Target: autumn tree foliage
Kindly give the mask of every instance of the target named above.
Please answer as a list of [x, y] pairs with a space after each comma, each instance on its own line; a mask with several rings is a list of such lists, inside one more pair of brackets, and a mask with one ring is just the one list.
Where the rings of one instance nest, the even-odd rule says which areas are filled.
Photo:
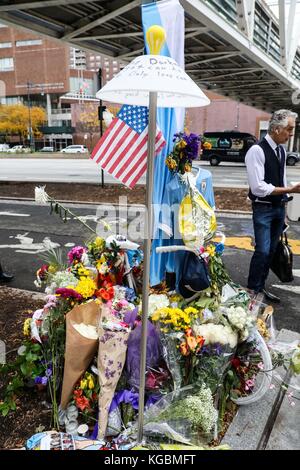
[[[85, 133], [89, 136], [89, 149], [91, 152], [92, 148], [93, 138], [96, 134], [99, 135], [99, 130], [100, 126], [98, 112], [98, 102], [96, 105], [93, 103], [85, 104], [83, 111], [79, 114], [79, 122], [77, 126], [78, 130]], [[115, 117], [120, 108], [116, 106], [111, 108], [110, 106], [109, 110]], [[106, 125], [103, 119], [103, 133], [106, 129]]]
[[[29, 108], [22, 104], [16, 104], [12, 105], [0, 105], [0, 134], [7, 136], [18, 135], [23, 141], [28, 138], [29, 130]], [[34, 137], [38, 138], [42, 135], [39, 129], [39, 127], [45, 123], [46, 119], [46, 113], [44, 108], [34, 106], [30, 108], [32, 130]]]

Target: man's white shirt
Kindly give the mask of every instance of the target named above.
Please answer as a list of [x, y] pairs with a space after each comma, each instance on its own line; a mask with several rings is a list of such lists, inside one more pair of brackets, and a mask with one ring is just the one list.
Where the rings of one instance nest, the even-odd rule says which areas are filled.
[[[269, 195], [274, 191], [275, 187], [274, 185], [266, 183], [264, 180], [265, 174], [265, 157], [263, 149], [259, 145], [255, 144], [248, 151], [246, 155], [245, 161], [247, 169], [247, 173], [248, 181], [251, 191], [255, 196], [260, 197], [265, 197]], [[265, 138], [273, 150], [274, 152], [274, 158], [278, 159], [277, 158], [276, 149], [278, 145], [276, 143], [268, 133]], [[287, 185], [286, 178], [286, 165], [284, 165], [284, 187], [288, 186]], [[284, 148], [285, 154], [285, 160], [286, 158], [286, 152]]]

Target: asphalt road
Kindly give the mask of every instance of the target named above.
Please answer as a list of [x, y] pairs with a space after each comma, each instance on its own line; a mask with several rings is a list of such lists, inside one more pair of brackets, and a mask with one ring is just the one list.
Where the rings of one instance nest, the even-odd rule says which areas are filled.
[[[36, 290], [34, 285], [35, 273], [43, 262], [42, 258], [47, 250], [46, 246], [61, 247], [65, 255], [72, 246], [85, 242], [93, 237], [92, 233], [76, 220], [69, 219], [66, 224], [61, 221], [57, 215], [50, 215], [48, 207], [37, 206], [33, 203], [20, 203], [8, 201], [0, 201], [0, 259], [5, 269], [11, 271], [15, 274], [15, 279], [10, 285], [17, 288], [32, 290]], [[230, 246], [225, 248], [224, 261], [233, 280], [242, 285], [246, 285], [249, 265], [252, 253], [247, 248], [247, 241], [253, 234], [251, 218], [242, 217], [218, 217], [219, 230], [225, 233]], [[295, 279], [292, 284], [282, 285], [272, 273], [269, 277], [269, 282], [276, 294], [280, 295], [282, 302], [275, 306], [274, 316], [277, 329], [286, 328], [300, 333], [299, 299], [300, 293], [300, 255], [294, 255], [294, 269]], [[68, 206], [76, 215], [81, 216], [94, 229], [98, 228], [101, 236], [107, 234], [99, 220], [105, 216], [113, 230], [115, 226], [115, 219], [119, 217], [119, 231], [126, 232], [127, 219], [130, 226], [137, 226], [141, 234], [143, 229], [141, 221], [141, 208], [130, 208], [129, 214], [124, 210], [113, 212], [113, 206], [73, 206]], [[300, 246], [300, 224], [290, 222], [289, 237], [294, 240], [294, 246]], [[300, 254], [300, 249], [296, 252]]]
[[[87, 159], [32, 159], [10, 158], [8, 159], [0, 159], [0, 181], [23, 181], [46, 182], [66, 182], [89, 183], [99, 183], [101, 179], [101, 168], [91, 160]], [[244, 164], [227, 163], [223, 163], [216, 167], [210, 166], [209, 162], [200, 162], [202, 166], [212, 172], [214, 187], [248, 187], [247, 182], [246, 169]], [[288, 182], [300, 181], [300, 165], [287, 168], [287, 176]], [[120, 183], [105, 172], [105, 183]], [[145, 182], [145, 177], [140, 180], [143, 185]], [[195, 165], [200, 165], [198, 161]]]

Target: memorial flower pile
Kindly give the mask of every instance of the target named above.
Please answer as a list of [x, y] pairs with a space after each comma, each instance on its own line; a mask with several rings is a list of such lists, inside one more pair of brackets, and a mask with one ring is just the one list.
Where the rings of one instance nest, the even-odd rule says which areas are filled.
[[[143, 307], [139, 290], [127, 287], [125, 275], [125, 255], [129, 259], [133, 274], [142, 272], [142, 257], [140, 251], [125, 252], [117, 245], [97, 237], [85, 246], [76, 246], [70, 249], [65, 258], [58, 252], [52, 251], [37, 273], [37, 285], [47, 293], [44, 307], [25, 320], [23, 327], [24, 341], [15, 364], [5, 366], [13, 376], [4, 401], [0, 405], [0, 412], [5, 415], [16, 407], [15, 399], [29, 381], [40, 393], [47, 392], [52, 404], [52, 426], [57, 429], [68, 422], [65, 414], [70, 404], [79, 410], [79, 421], [90, 425], [98, 420], [94, 435], [103, 441], [110, 436], [122, 435], [122, 416], [126, 423], [136, 423], [140, 383], [140, 348], [142, 331], [141, 316]], [[267, 374], [257, 339], [257, 331], [261, 332], [266, 341], [272, 337], [266, 317], [257, 318], [251, 300], [246, 292], [230, 280], [222, 259], [224, 244], [211, 240], [198, 248], [209, 273], [210, 285], [191, 302], [165, 288], [152, 290], [149, 300], [145, 388], [145, 433], [153, 434], [196, 445], [209, 442], [217, 430], [221, 430], [228, 403], [232, 400], [250, 396], [256, 392], [262, 374]], [[290, 353], [287, 363], [294, 375], [299, 373], [299, 349]], [[283, 365], [286, 356], [272, 349], [273, 365]], [[180, 145], [185, 149], [191, 144], [191, 140]]]

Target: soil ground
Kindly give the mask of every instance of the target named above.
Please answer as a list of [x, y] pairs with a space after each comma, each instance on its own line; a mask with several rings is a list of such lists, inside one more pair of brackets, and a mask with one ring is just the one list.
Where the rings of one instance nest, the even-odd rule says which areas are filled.
[[[12, 198], [34, 198], [34, 190], [35, 186], [46, 186], [46, 190], [49, 195], [59, 200], [88, 202], [99, 203], [108, 203], [117, 204], [119, 201], [119, 197], [127, 197], [127, 204], [144, 204], [145, 200], [145, 185], [138, 185], [132, 190], [120, 185], [108, 185], [107, 183], [103, 189], [101, 185], [91, 184], [67, 183], [46, 183], [0, 182], [0, 197]], [[247, 198], [247, 189], [215, 188], [214, 191], [216, 207], [217, 210], [251, 211], [251, 205]]]
[[[49, 429], [51, 412], [45, 405], [46, 393], [44, 392], [39, 393], [30, 388], [30, 393], [25, 393], [17, 399], [17, 409], [6, 417], [0, 416], [0, 449], [17, 449], [23, 447], [26, 440], [32, 436], [38, 429], [41, 425], [45, 429]], [[0, 285], [0, 329], [1, 339], [5, 341], [7, 357], [7, 361], [12, 362], [17, 354], [17, 349], [21, 346], [23, 339], [22, 333], [24, 320], [32, 315], [33, 312], [44, 305], [44, 301], [33, 297], [31, 293], [27, 293]], [[4, 376], [0, 374], [0, 401], [3, 397], [4, 389], [8, 383], [10, 376]]]

